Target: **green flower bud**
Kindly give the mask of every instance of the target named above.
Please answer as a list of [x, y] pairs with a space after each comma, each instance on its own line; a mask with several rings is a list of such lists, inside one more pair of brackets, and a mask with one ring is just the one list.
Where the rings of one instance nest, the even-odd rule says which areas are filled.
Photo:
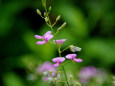
[[41, 17], [41, 13], [39, 9], [35, 10], [37, 11], [37, 15], [38, 13]]
[[56, 83], [58, 79], [56, 78], [54, 78], [54, 83]]
[[52, 10], [51, 5], [49, 8], [49, 12]]
[[48, 22], [48, 18], [46, 17], [45, 16], [45, 21]]
[[51, 69], [49, 72], [51, 76], [53, 72], [53, 71]]
[[46, 6], [46, 0], [42, 0], [42, 4], [45, 8]]
[[49, 84], [50, 83], [54, 81], [53, 77], [48, 77]]
[[57, 31], [59, 31], [66, 26], [66, 22], [65, 22], [61, 25], [62, 26], [58, 28]]
[[75, 82], [74, 86], [81, 86], [81, 84], [79, 82]]
[[73, 80], [73, 76], [71, 74], [69, 77], [69, 82], [72, 82]]
[[60, 20], [60, 15], [56, 18], [56, 22]]
[[46, 12], [44, 12], [44, 17], [46, 17]]

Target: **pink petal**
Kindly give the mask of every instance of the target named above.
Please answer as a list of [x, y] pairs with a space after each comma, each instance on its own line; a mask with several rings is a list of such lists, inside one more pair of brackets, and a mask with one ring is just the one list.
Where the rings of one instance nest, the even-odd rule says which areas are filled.
[[80, 59], [74, 59], [74, 61], [78, 62], [82, 62], [84, 60]]
[[55, 66], [53, 67], [58, 67], [59, 65], [59, 63], [57, 63], [53, 65]]
[[59, 63], [61, 63], [66, 59], [64, 57], [60, 57], [59, 59]]
[[[61, 44], [66, 41], [66, 39], [62, 39], [60, 40], [56, 40], [57, 44]], [[53, 40], [54, 42], [56, 41], [54, 40]]]
[[76, 58], [77, 54], [69, 54], [67, 55], [66, 56], [67, 59], [72, 59]]
[[57, 63], [58, 59], [57, 58], [53, 58], [52, 61], [55, 63]]
[[43, 39], [43, 37], [38, 35], [35, 35], [35, 38], [39, 39]]
[[52, 61], [55, 63], [61, 63], [66, 59], [63, 57], [55, 57], [57, 58], [53, 58]]
[[44, 36], [52, 34], [51, 33], [51, 31], [49, 31], [45, 33]]
[[43, 38], [47, 41], [54, 37], [53, 35], [47, 35]]
[[40, 41], [36, 42], [36, 44], [41, 45], [46, 43], [46, 41]]

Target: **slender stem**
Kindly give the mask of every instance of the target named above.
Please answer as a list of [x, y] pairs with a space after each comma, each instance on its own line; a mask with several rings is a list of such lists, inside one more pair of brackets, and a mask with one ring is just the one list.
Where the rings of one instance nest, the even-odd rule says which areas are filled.
[[[49, 24], [53, 34], [55, 41], [58, 51], [60, 58], [61, 56], [60, 46], [58, 46], [55, 36], [55, 34], [51, 23], [47, 12], [47, 8], [45, 6], [46, 13], [48, 18]], [[63, 65], [62, 64], [62, 69], [63, 69], [66, 80], [68, 86], [69, 86], [69, 84], [67, 76]]]
[[69, 86], [68, 78], [67, 77], [64, 66], [62, 64], [62, 66], [65, 76], [67, 84]]
[[71, 61], [72, 60], [69, 60], [64, 63], [60, 65], [65, 65], [67, 63]]
[[67, 47], [61, 51], [61, 53], [71, 47], [69, 46]]
[[[64, 65], [62, 65], [62, 69], [63, 69], [66, 80], [68, 86], [69, 86], [69, 84], [67, 76], [65, 70]], [[60, 46], [59, 48], [59, 55], [61, 58]]]

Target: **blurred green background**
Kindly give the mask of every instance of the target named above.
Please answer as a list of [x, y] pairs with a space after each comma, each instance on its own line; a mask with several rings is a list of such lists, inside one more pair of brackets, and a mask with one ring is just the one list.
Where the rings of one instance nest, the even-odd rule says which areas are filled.
[[[43, 19], [36, 13], [36, 8], [40, 9], [42, 13], [44, 12], [44, 8], [43, 8], [41, 0], [0, 0], [0, 77], [0, 86], [44, 86], [45, 84], [46, 83], [41, 83], [41, 78], [40, 76], [36, 82], [28, 82], [26, 78], [26, 76], [28, 72], [27, 68], [33, 68], [33, 71], [36, 64], [40, 64], [46, 61], [48, 61], [52, 62], [51, 59], [58, 56], [57, 51], [55, 46], [50, 44], [38, 46], [36, 43], [38, 40], [35, 39], [34, 35], [38, 34], [42, 36], [45, 32], [50, 30], [50, 29], [45, 23]], [[83, 67], [87, 66], [92, 65], [98, 68], [103, 68], [108, 72], [111, 74], [115, 74], [115, 18], [115, 0], [47, 0], [47, 7], [52, 6], [52, 11], [50, 15], [51, 21], [54, 22], [56, 17], [61, 14], [61, 20], [59, 21], [54, 29], [56, 30], [62, 23], [66, 21], [67, 22], [67, 26], [55, 37], [58, 39], [67, 39], [67, 41], [63, 44], [62, 49], [72, 44], [78, 46], [82, 48], [82, 52], [77, 52], [78, 56], [79, 57], [84, 60], [82, 63], [76, 64], [74, 65], [70, 63], [66, 65], [65, 64], [65, 69], [75, 74], [75, 69], [76, 71]], [[68, 50], [62, 54], [64, 56], [69, 53], [72, 53]]]

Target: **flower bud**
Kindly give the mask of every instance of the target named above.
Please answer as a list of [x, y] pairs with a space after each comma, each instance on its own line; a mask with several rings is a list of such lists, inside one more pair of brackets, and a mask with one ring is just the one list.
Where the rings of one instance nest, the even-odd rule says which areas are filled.
[[74, 52], [78, 51], [81, 51], [81, 48], [73, 45], [70, 45], [70, 51]]
[[58, 28], [57, 31], [59, 31], [66, 26], [66, 22], [65, 22], [61, 25], [62, 26]]
[[51, 69], [49, 72], [51, 76], [53, 72], [53, 71]]
[[44, 12], [44, 17], [46, 17], [46, 12]]
[[73, 76], [71, 74], [69, 77], [69, 82], [72, 82], [73, 78]]
[[54, 83], [56, 83], [58, 79], [56, 78], [54, 78]]
[[49, 8], [49, 12], [52, 10], [51, 5]]
[[61, 27], [64, 28], [66, 26], [66, 22], [64, 22]]
[[58, 71], [57, 74], [57, 78], [60, 79], [62, 77], [60, 75], [61, 71]]
[[42, 0], [42, 4], [45, 8], [46, 6], [46, 0]]
[[51, 82], [55, 81], [54, 80], [53, 77], [48, 77], [48, 81]]
[[39, 9], [37, 9], [37, 15], [38, 13], [41, 17], [41, 13]]
[[56, 22], [60, 20], [60, 15], [56, 18]]
[[48, 18], [46, 17], [45, 16], [45, 21], [48, 22]]
[[75, 82], [74, 86], [81, 86], [81, 84], [79, 82]]

